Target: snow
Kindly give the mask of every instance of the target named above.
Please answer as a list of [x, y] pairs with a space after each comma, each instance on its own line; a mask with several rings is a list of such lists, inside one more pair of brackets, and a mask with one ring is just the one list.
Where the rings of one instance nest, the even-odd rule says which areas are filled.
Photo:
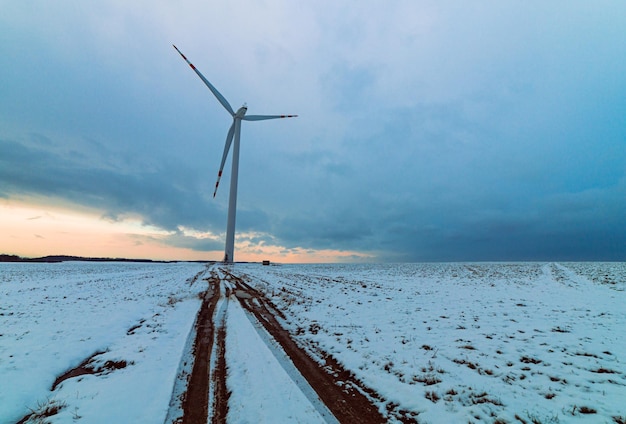
[[[380, 406], [381, 412], [390, 401], [417, 413], [419, 422], [492, 422], [498, 418], [507, 422], [517, 422], [516, 416], [528, 421], [553, 422], [613, 422], [612, 417], [626, 417], [626, 340], [623, 335], [626, 324], [626, 263], [598, 264], [554, 264], [513, 263], [509, 264], [432, 264], [279, 266], [271, 267], [240, 265], [237, 271], [248, 275], [249, 282], [265, 292], [287, 316], [285, 324], [303, 347], [321, 360], [324, 353], [331, 354], [363, 382], [380, 393], [385, 400]], [[583, 414], [592, 409], [597, 413]]]
[[[283, 323], [302, 347], [319, 360], [328, 353], [380, 395], [379, 408], [384, 414], [391, 402], [416, 413], [420, 423], [461, 422], [533, 422], [614, 423], [613, 417], [626, 418], [626, 338], [626, 263], [452, 263], [446, 264], [330, 265], [282, 265], [236, 264], [230, 270], [267, 295], [286, 314]], [[195, 335], [193, 327], [200, 304], [199, 293], [207, 289], [208, 265], [193, 263], [114, 263], [70, 262], [55, 264], [0, 264], [0, 423], [13, 423], [32, 411], [60, 404], [58, 413], [45, 419], [50, 423], [161, 422], [176, 415], [176, 406], [169, 401], [181, 391], [181, 372], [190, 370], [190, 342]], [[291, 371], [287, 360], [266, 333], [248, 317], [233, 296], [221, 299], [217, 309], [226, 326], [227, 386], [230, 392], [228, 422], [326, 422], [322, 413]], [[55, 378], [99, 352], [92, 361], [104, 371], [67, 379], [51, 391]], [[107, 361], [126, 364], [117, 368], [106, 367]]]
[[[180, 263], [175, 264], [67, 262], [51, 264], [0, 264], [0, 393], [0, 423], [16, 422], [33, 410], [40, 409], [51, 403], [64, 406], [57, 415], [49, 418], [50, 422], [73, 422], [80, 417], [85, 422], [163, 422], [187, 337], [192, 327], [200, 303], [197, 294], [207, 287], [195, 282], [191, 287], [187, 279], [206, 269], [204, 264]], [[57, 376], [78, 365], [97, 352], [106, 352], [94, 358], [101, 367], [106, 361], [127, 361], [127, 367], [96, 375], [86, 375], [66, 380], [54, 391], [50, 390]]]

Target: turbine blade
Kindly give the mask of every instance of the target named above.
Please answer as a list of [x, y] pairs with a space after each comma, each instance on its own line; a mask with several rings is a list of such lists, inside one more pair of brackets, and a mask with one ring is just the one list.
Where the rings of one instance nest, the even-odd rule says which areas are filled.
[[291, 118], [298, 117], [298, 115], [243, 115], [242, 120], [252, 121], [267, 120], [272, 119]]
[[173, 46], [176, 50], [202, 80], [205, 84], [211, 91], [226, 110], [233, 116], [236, 115], [231, 106], [221, 93], [201, 74], [196, 68], [184, 55], [174, 44]]
[[228, 132], [224, 149], [223, 155], [218, 173], [218, 176], [214, 192], [213, 197], [215, 197], [220, 181], [225, 164], [231, 144], [233, 139], [234, 133], [235, 122], [234, 121], [230, 128]]
[[253, 121], [266, 120], [270, 119], [291, 118], [298, 117], [298, 115], [244, 115], [241, 120]]

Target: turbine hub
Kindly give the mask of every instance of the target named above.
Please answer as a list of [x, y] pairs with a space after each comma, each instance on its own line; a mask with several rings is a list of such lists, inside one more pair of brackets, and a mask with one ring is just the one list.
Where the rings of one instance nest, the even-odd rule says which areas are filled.
[[247, 106], [245, 103], [243, 106], [238, 109], [235, 115], [235, 118], [241, 118], [246, 114], [247, 110]]

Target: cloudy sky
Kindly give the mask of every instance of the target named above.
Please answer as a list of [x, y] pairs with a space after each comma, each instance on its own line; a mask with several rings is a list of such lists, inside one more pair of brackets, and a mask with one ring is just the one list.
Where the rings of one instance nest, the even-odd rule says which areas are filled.
[[204, 1], [104, 0], [99, 2], [24, 0], [0, 0], [0, 252], [31, 256], [64, 254], [172, 259], [222, 259], [225, 235], [230, 159], [215, 200], [211, 196], [231, 118], [172, 47], [174, 43], [236, 108], [246, 102], [249, 114], [299, 114], [295, 119], [243, 123], [235, 259], [307, 262], [346, 261], [626, 260], [626, 3], [622, 1], [363, 1]]

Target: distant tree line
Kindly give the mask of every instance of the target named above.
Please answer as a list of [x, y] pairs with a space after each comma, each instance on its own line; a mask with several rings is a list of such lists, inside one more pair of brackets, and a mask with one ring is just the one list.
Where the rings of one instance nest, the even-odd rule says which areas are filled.
[[4, 254], [0, 254], [0, 262], [39, 262], [52, 263], [70, 261], [81, 261], [104, 262], [164, 262], [162, 261], [154, 261], [147, 259], [138, 259], [116, 258], [97, 258], [62, 255], [54, 255], [35, 258], [24, 258], [16, 255]]

